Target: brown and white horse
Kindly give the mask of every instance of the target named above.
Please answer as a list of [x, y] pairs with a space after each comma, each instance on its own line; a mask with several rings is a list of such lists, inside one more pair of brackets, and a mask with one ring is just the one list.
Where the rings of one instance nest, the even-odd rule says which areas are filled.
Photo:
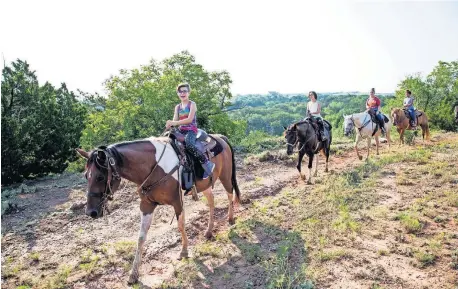
[[[162, 137], [158, 138], [153, 137], [148, 139], [120, 143], [111, 145], [107, 147], [101, 147], [89, 152], [80, 149], [76, 149], [80, 155], [87, 159], [85, 176], [88, 180], [86, 214], [94, 218], [102, 216], [108, 199], [112, 198], [113, 192], [117, 189], [122, 177], [137, 184], [140, 198], [141, 224], [136, 253], [129, 279], [129, 283], [134, 283], [138, 280], [143, 248], [153, 217], [153, 213], [157, 205], [173, 205], [178, 222], [178, 227], [182, 237], [182, 248], [179, 259], [188, 257], [188, 241], [185, 229], [185, 217], [180, 180], [179, 158], [172, 147], [169, 138]], [[198, 192], [203, 192], [208, 202], [210, 212], [208, 226], [205, 236], [211, 239], [214, 220], [214, 200], [211, 179], [215, 182], [218, 178], [227, 192], [229, 201], [228, 216], [229, 223], [234, 224], [233, 205], [240, 203], [240, 192], [237, 184], [235, 163], [233, 150], [226, 137], [222, 135], [212, 135], [223, 147], [223, 151], [211, 159], [216, 165], [212, 178], [196, 180], [196, 187]]]

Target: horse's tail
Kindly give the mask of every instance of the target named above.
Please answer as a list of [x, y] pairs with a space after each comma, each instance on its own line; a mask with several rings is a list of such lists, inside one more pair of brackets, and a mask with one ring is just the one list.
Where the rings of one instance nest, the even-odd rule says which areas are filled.
[[233, 191], [235, 191], [236, 197], [234, 201], [237, 205], [237, 203], [240, 204], [240, 191], [237, 183], [236, 176], [236, 167], [234, 150], [226, 136], [221, 136], [221, 137], [228, 145], [231, 150], [232, 160], [232, 173], [231, 180], [233, 188]]

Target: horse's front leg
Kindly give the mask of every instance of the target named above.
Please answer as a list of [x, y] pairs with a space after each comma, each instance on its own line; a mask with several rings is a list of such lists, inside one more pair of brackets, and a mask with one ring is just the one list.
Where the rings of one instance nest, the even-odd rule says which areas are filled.
[[358, 143], [359, 143], [361, 138], [359, 134], [356, 136], [355, 145], [354, 143], [354, 148], [356, 152], [356, 154], [359, 160], [362, 160], [362, 156], [359, 154], [358, 147]]
[[203, 191], [203, 193], [207, 200], [209, 208], [209, 215], [208, 226], [205, 236], [207, 239], [211, 239], [212, 237], [212, 232], [214, 224], [214, 198], [211, 187], [210, 186], [207, 190]]
[[140, 230], [137, 247], [133, 264], [131, 272], [129, 278], [128, 283], [132, 284], [137, 282], [138, 280], [143, 250], [143, 246], [146, 240], [147, 234], [152, 222], [153, 215], [156, 205], [141, 201], [140, 205], [140, 209], [142, 213], [141, 217], [141, 221]]
[[302, 160], [304, 156], [305, 153], [301, 150], [302, 151], [299, 151], [298, 161], [297, 168], [300, 174], [301, 179], [305, 180], [305, 175], [302, 174], [301, 170], [301, 166]]
[[182, 249], [178, 258], [176, 259], [180, 260], [183, 258], [188, 258], [188, 249], [187, 251], [188, 244], [188, 240], [185, 228], [185, 215], [184, 206], [182, 206], [182, 203], [180, 199], [178, 199], [173, 206], [174, 206], [175, 213], [178, 217], [178, 228], [181, 234], [182, 238]]
[[312, 173], [312, 169], [314, 154], [312, 153], [310, 154], [308, 154], [309, 161], [308, 166], [309, 172], [309, 176], [307, 182], [307, 184], [312, 184], [311, 179]]
[[391, 139], [390, 130], [387, 130], [386, 137], [387, 135], [387, 140], [389, 148], [390, 153], [391, 151]]

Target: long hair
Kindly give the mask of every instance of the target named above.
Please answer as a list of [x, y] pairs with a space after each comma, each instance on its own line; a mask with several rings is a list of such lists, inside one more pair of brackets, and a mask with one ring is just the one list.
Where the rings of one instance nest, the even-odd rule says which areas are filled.
[[313, 94], [316, 100], [318, 100], [318, 99], [317, 95], [315, 91], [310, 91], [309, 94]]

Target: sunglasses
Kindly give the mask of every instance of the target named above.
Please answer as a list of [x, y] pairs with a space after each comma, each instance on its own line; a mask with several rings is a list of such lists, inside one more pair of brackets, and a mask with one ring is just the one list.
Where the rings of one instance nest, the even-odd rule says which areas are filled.
[[186, 90], [181, 90], [177, 92], [180, 94], [185, 93], [187, 93], [190, 91]]

